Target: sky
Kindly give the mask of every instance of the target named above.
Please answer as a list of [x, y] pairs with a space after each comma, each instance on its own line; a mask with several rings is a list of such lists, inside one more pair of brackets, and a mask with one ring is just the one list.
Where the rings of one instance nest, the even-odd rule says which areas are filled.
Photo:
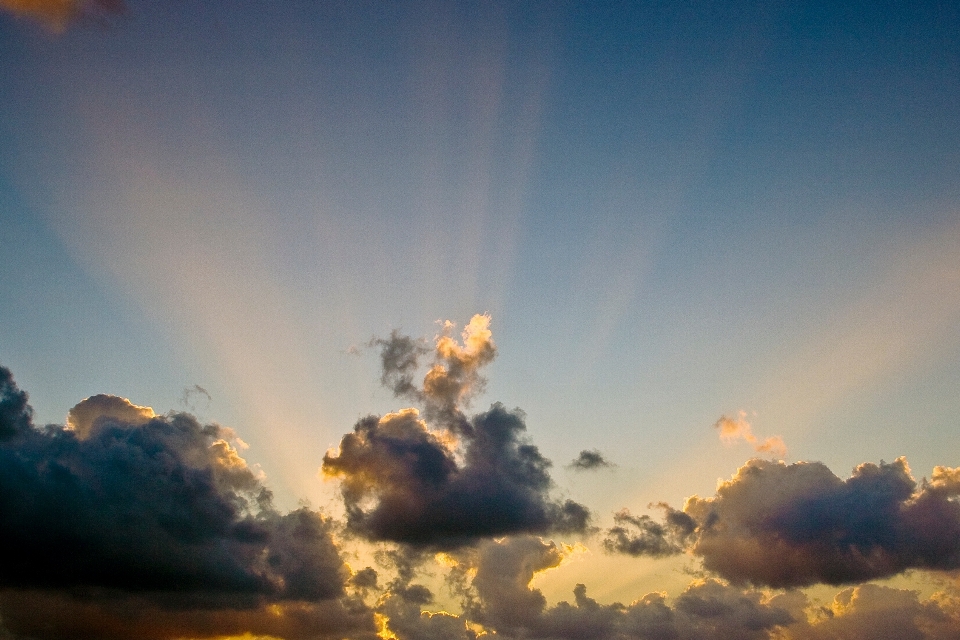
[[960, 8], [951, 2], [294, 2], [111, 0], [0, 0], [0, 541], [0, 639], [477, 639], [721, 639], [960, 638], [960, 100]]

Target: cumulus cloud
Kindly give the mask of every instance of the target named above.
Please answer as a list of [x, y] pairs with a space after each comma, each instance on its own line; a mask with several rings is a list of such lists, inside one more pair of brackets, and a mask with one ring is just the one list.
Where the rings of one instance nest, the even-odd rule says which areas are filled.
[[[700, 557], [709, 576], [694, 581], [671, 601], [665, 593], [648, 593], [627, 604], [597, 602], [582, 583], [572, 587], [572, 599], [551, 606], [535, 584], [536, 577], [561, 565], [577, 549], [530, 533], [585, 524], [585, 508], [549, 499], [548, 462], [523, 438], [522, 414], [496, 405], [456, 426], [432, 429], [415, 408], [361, 421], [328, 459], [342, 483], [350, 527], [370, 538], [411, 543], [379, 548], [386, 575], [368, 567], [353, 572], [345, 564], [332, 535], [339, 524], [308, 508], [280, 514], [272, 505], [270, 492], [239, 454], [233, 432], [182, 413], [162, 415], [115, 396], [93, 396], [70, 411], [70, 427], [34, 427], [28, 400], [6, 369], [0, 368], [0, 638], [45, 640], [93, 637], [109, 640], [235, 637], [373, 640], [474, 640], [485, 633], [507, 640], [718, 640], [955, 639], [960, 636], [960, 589], [953, 584], [925, 599], [912, 591], [862, 583], [841, 591], [825, 606], [792, 587], [822, 582], [851, 583], [911, 568], [954, 569], [960, 561], [960, 468], [936, 467], [928, 480], [914, 481], [904, 460], [859, 466], [848, 480], [837, 478], [821, 464], [751, 460], [709, 498], [691, 497], [681, 511], [659, 502], [662, 519], [619, 512], [603, 543], [610, 551], [653, 556], [688, 552]], [[434, 593], [419, 581], [439, 547], [459, 611], [437, 611]]]
[[524, 413], [494, 403], [489, 410], [468, 418], [461, 409], [484, 385], [479, 370], [495, 356], [488, 316], [476, 315], [462, 333], [462, 345], [452, 338], [452, 325], [448, 322], [436, 339], [433, 358], [420, 386], [414, 383], [421, 357], [427, 353], [421, 343], [396, 333], [380, 342], [384, 384], [398, 395], [421, 401], [424, 411], [413, 408], [362, 419], [342, 438], [339, 448], [324, 455], [322, 470], [326, 476], [339, 478], [350, 529], [372, 540], [387, 540], [421, 546], [453, 548], [487, 537], [521, 533], [585, 531], [590, 515], [586, 507], [570, 500], [562, 502], [551, 498], [550, 462], [525, 437]]
[[28, 404], [28, 394], [17, 387], [13, 379], [12, 373], [4, 367], [0, 367], [0, 442], [27, 434], [32, 426], [32, 410]]
[[127, 399], [112, 395], [100, 394], [86, 398], [72, 408], [68, 413], [66, 421], [66, 427], [76, 432], [78, 438], [86, 439], [96, 427], [103, 425], [110, 425], [116, 427], [135, 427], [146, 423], [157, 416], [151, 407], [138, 406], [132, 403]]
[[[231, 444], [232, 432], [216, 425], [203, 425], [186, 413], [157, 416], [152, 410], [113, 396], [93, 396], [70, 411], [71, 427], [33, 427], [26, 395], [17, 388], [8, 369], [0, 368], [0, 493], [0, 616], [8, 629], [27, 636], [47, 637], [32, 625], [44, 625], [64, 636], [105, 636], [90, 629], [131, 628], [152, 621], [197, 621], [197, 634], [211, 621], [233, 619], [249, 622], [271, 610], [289, 611], [289, 618], [343, 618], [336, 625], [360, 629], [373, 622], [370, 614], [344, 605], [349, 572], [332, 537], [333, 523], [321, 514], [305, 508], [283, 514], [273, 508], [270, 493]], [[114, 637], [146, 637], [150, 634], [123, 632]]]
[[121, 0], [0, 0], [0, 8], [16, 15], [36, 20], [56, 32], [63, 31], [69, 24], [78, 19], [89, 18], [95, 18], [122, 13], [125, 9], [125, 2]]
[[449, 548], [469, 544], [480, 538], [525, 532], [564, 531], [584, 531], [590, 515], [586, 507], [569, 500], [562, 502], [550, 499], [549, 461], [521, 438], [525, 428], [522, 413], [494, 404], [490, 409], [471, 418], [469, 434], [457, 441], [448, 433], [431, 431], [415, 408], [358, 421], [353, 433], [343, 436], [338, 451], [325, 454], [322, 469], [326, 475], [341, 478], [341, 488], [350, 528], [370, 539]]
[[960, 636], [960, 600], [952, 587], [922, 600], [917, 592], [870, 584], [844, 589], [826, 606], [797, 590], [771, 591], [733, 585], [714, 578], [695, 579], [671, 603], [664, 592], [647, 593], [628, 604], [603, 604], [590, 597], [584, 584], [573, 587], [573, 599], [549, 606], [543, 593], [533, 585], [537, 575], [560, 566], [574, 549], [535, 536], [523, 535], [482, 542], [447, 556], [461, 582], [462, 613], [426, 611], [433, 595], [424, 587], [405, 583], [385, 592], [377, 608], [385, 636], [405, 640], [443, 638], [473, 640], [481, 633], [509, 640], [540, 638], [554, 640], [867, 640], [904, 639], [944, 640]]
[[[495, 632], [497, 637], [509, 640], [525, 638], [625, 640], [708, 639], [766, 639], [794, 621], [793, 616], [784, 608], [773, 603], [761, 592], [735, 588], [715, 580], [696, 581], [680, 594], [672, 606], [667, 604], [665, 594], [651, 592], [628, 605], [617, 603], [603, 605], [589, 597], [585, 585], [579, 584], [573, 589], [574, 601], [549, 606], [542, 592], [531, 585], [536, 575], [559, 566], [573, 549], [535, 536], [524, 535], [484, 542], [460, 556], [462, 575], [470, 575], [461, 623], [468, 622], [467, 628]], [[397, 634], [401, 640], [418, 636]], [[391, 618], [390, 630], [395, 631]]]
[[720, 485], [714, 498], [689, 497], [682, 512], [697, 525], [691, 535], [677, 536], [678, 529], [668, 519], [662, 526], [650, 520], [629, 520], [637, 532], [632, 538], [614, 528], [608, 534], [606, 548], [635, 555], [661, 555], [665, 552], [686, 550], [702, 558], [704, 568], [736, 584], [794, 587], [822, 583], [838, 585], [891, 576], [909, 569], [947, 570], [960, 568], [960, 475], [956, 469], [936, 467], [932, 481], [915, 482], [905, 461], [902, 457], [891, 463], [863, 463], [844, 481], [819, 462], [789, 464], [756, 459], [748, 462], [728, 481]]
[[577, 458], [570, 463], [569, 467], [577, 471], [613, 467], [613, 463], [609, 462], [598, 450], [582, 450]]
[[751, 444], [756, 452], [766, 454], [774, 458], [785, 458], [787, 450], [786, 446], [781, 436], [773, 436], [760, 440], [754, 435], [750, 424], [746, 419], [747, 412], [740, 410], [735, 418], [723, 415], [714, 423], [714, 427], [718, 429], [721, 440], [728, 443], [741, 439]]

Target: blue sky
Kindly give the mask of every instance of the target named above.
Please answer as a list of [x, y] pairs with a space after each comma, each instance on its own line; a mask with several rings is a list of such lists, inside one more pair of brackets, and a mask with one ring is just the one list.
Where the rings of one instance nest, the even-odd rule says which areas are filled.
[[[543, 3], [164, 3], [129, 1], [119, 15], [79, 2], [86, 14], [58, 25], [15, 12], [15, 1], [0, 6], [0, 193], [0, 361], [30, 395], [36, 423], [63, 423], [68, 410], [85, 397], [111, 393], [160, 412], [187, 410], [232, 428], [251, 446], [242, 455], [262, 469], [279, 506], [293, 510], [301, 499], [332, 513], [341, 509], [338, 481], [317, 477], [323, 457], [362, 416], [398, 410], [407, 403], [381, 387], [378, 350], [367, 342], [395, 330], [432, 340], [444, 319], [463, 327], [476, 314], [489, 314], [499, 357], [484, 372], [490, 382], [469, 409], [482, 412], [495, 400], [526, 412], [527, 435], [551, 462], [556, 492], [589, 506], [603, 529], [621, 507], [640, 513], [662, 499], [679, 508], [690, 494], [708, 496], [756, 452], [746, 442], [722, 443], [713, 424], [722, 416], [743, 416], [759, 439], [777, 435], [786, 443], [785, 462], [821, 461], [843, 479], [859, 464], [906, 456], [917, 479], [957, 463], [960, 365], [960, 11], [950, 3]], [[591, 583], [596, 577], [583, 561], [570, 577], [542, 578], [551, 603], [582, 581], [596, 598], [629, 601], [645, 594]], [[595, 449], [616, 466], [587, 473], [565, 467], [580, 451]], [[588, 541], [598, 566], [613, 561]], [[198, 384], [211, 396], [183, 395]]]

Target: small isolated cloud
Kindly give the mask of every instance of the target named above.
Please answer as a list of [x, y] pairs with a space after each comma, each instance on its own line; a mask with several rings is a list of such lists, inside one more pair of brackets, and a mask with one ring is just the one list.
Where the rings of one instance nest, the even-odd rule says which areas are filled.
[[126, 7], [124, 0], [0, 0], [0, 8], [12, 14], [37, 21], [55, 32], [62, 32], [73, 22], [79, 19], [98, 18], [123, 13]]
[[664, 523], [656, 522], [648, 515], [634, 516], [627, 510], [622, 510], [614, 515], [615, 526], [608, 530], [603, 545], [606, 550], [636, 556], [665, 557], [683, 552], [697, 527], [697, 523], [686, 513], [672, 508], [663, 502], [656, 505], [665, 512]]
[[592, 470], [603, 468], [608, 468], [616, 465], [610, 462], [597, 450], [583, 450], [568, 466], [575, 471]]
[[590, 515], [586, 507], [573, 501], [559, 502], [550, 497], [552, 482], [548, 471], [551, 464], [525, 437], [524, 413], [494, 403], [488, 411], [469, 417], [461, 409], [484, 387], [480, 369], [492, 360], [496, 352], [491, 335], [488, 316], [475, 315], [462, 334], [462, 345], [452, 338], [452, 324], [446, 323], [434, 346], [421, 385], [415, 383], [421, 359], [429, 354], [423, 342], [394, 332], [390, 338], [375, 341], [381, 348], [382, 382], [397, 395], [419, 401], [424, 409], [410, 408], [386, 415], [363, 418], [341, 441], [339, 448], [324, 455], [322, 470], [326, 476], [339, 478], [350, 529], [372, 540], [387, 540], [421, 546], [455, 548], [485, 537], [553, 531], [585, 531]]
[[208, 410], [212, 399], [211, 394], [203, 387], [195, 383], [192, 387], [184, 388], [180, 402], [185, 408], [195, 413], [197, 412], [197, 403], [202, 402]]
[[746, 412], [741, 410], [734, 419], [724, 414], [718, 419], [714, 425], [719, 431], [720, 438], [723, 442], [728, 443], [741, 439], [754, 446], [756, 452], [766, 454], [775, 459], [781, 459], [786, 456], [787, 450], [784, 442], [781, 436], [773, 436], [760, 440], [752, 433], [751, 425], [746, 419]]

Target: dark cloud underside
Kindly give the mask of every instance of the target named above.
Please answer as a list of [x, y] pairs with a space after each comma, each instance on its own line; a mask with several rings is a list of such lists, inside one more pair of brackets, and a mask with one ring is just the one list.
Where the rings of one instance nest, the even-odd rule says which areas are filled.
[[[0, 615], [8, 628], [29, 628], [22, 603], [28, 592], [32, 601], [58, 603], [56, 610], [83, 609], [88, 617], [106, 618], [125, 607], [101, 604], [136, 601], [148, 611], [195, 611], [197, 619], [218, 617], [223, 610], [243, 610], [252, 618], [266, 606], [299, 602], [310, 608], [342, 598], [349, 571], [331, 537], [331, 521], [308, 508], [282, 514], [272, 508], [271, 495], [226, 439], [233, 434], [217, 425], [202, 425], [186, 413], [144, 418], [145, 409], [113, 396], [97, 396], [81, 403], [70, 415], [83, 423], [83, 431], [51, 425], [41, 429], [33, 427], [26, 394], [17, 389], [8, 370], [0, 368], [0, 545]], [[76, 602], [76, 594], [98, 594], [95, 605]], [[115, 417], [125, 412], [138, 418], [135, 425]], [[97, 417], [96, 407], [110, 409]], [[340, 605], [321, 605], [328, 612]]]
[[787, 464], [756, 459], [745, 464], [731, 480], [722, 484], [713, 498], [689, 498], [682, 512], [667, 508], [667, 520], [662, 524], [643, 517], [621, 516], [606, 538], [607, 549], [635, 555], [662, 555], [687, 549], [703, 559], [703, 567], [734, 583], [786, 587], [806, 586], [819, 583], [844, 584], [891, 576], [910, 569], [954, 570], [960, 568], [960, 476], [956, 469], [936, 467], [931, 480], [918, 485], [903, 458], [890, 463], [859, 465], [849, 479], [843, 481], [819, 462]]
[[327, 476], [339, 477], [350, 528], [367, 538], [443, 548], [455, 548], [488, 537], [522, 533], [568, 532], [585, 531], [590, 515], [586, 507], [570, 500], [562, 502], [551, 499], [550, 461], [524, 438], [526, 428], [521, 410], [509, 411], [498, 403], [485, 412], [468, 417], [461, 411], [486, 383], [478, 371], [495, 357], [496, 350], [488, 328], [489, 317], [476, 315], [464, 330], [462, 345], [451, 337], [452, 325], [447, 323], [438, 337], [422, 385], [415, 384], [421, 357], [428, 355], [422, 343], [394, 332], [389, 338], [372, 341], [381, 347], [382, 382], [396, 394], [419, 402], [423, 407], [423, 417], [417, 408], [363, 419], [342, 439], [338, 451], [325, 454], [322, 469]]

